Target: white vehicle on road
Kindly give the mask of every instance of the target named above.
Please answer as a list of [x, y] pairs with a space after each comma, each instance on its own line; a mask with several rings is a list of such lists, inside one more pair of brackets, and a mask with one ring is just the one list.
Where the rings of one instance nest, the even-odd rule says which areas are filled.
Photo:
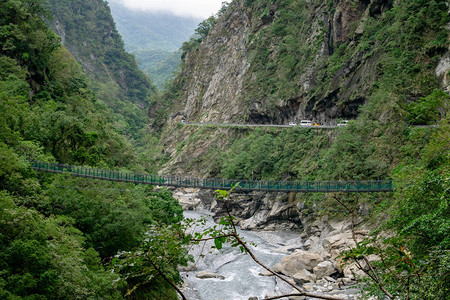
[[312, 121], [310, 120], [301, 120], [300, 122], [300, 126], [312, 126]]
[[290, 121], [289, 126], [297, 126], [297, 124], [292, 122], [291, 123]]
[[348, 120], [344, 120], [340, 121], [337, 125], [338, 126], [347, 126], [348, 124]]

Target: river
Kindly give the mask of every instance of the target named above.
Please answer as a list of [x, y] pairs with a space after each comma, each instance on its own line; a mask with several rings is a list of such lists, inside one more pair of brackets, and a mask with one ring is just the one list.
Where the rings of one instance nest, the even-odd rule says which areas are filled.
[[[226, 299], [247, 300], [251, 297], [256, 297], [260, 299], [269, 295], [275, 295], [279, 293], [287, 293], [292, 291], [291, 287], [272, 276], [268, 277], [259, 275], [264, 269], [251, 259], [250, 255], [241, 253], [240, 249], [225, 245], [220, 251], [210, 248], [214, 242], [208, 242], [205, 246], [199, 245], [191, 249], [190, 253], [194, 255], [196, 261], [195, 270], [181, 273], [185, 283], [183, 292], [188, 299], [211, 300]], [[249, 246], [258, 260], [270, 267], [279, 262], [287, 255], [274, 251], [283, 246], [290, 245], [299, 249], [302, 247], [301, 240], [298, 233], [286, 232], [262, 232], [246, 231], [238, 229], [239, 233], [246, 242], [254, 242], [257, 246]], [[211, 213], [205, 211], [185, 211], [184, 216], [188, 218], [199, 218], [204, 215], [207, 219], [206, 227], [215, 225]], [[222, 275], [226, 279], [200, 279], [196, 277], [197, 272], [206, 270]]]

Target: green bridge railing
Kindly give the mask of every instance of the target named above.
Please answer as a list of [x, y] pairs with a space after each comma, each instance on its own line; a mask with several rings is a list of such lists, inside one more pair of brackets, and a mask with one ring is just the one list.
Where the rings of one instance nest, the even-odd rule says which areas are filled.
[[37, 161], [31, 161], [33, 169], [44, 172], [59, 173], [67, 173], [74, 176], [104, 180], [154, 185], [180, 187], [185, 187], [207, 189], [220, 189], [229, 190], [238, 182], [240, 186], [234, 190], [240, 191], [267, 191], [298, 192], [388, 192], [394, 190], [393, 182], [389, 180], [367, 181], [265, 181], [243, 180], [216, 179], [170, 176], [164, 176], [134, 173], [84, 167]]

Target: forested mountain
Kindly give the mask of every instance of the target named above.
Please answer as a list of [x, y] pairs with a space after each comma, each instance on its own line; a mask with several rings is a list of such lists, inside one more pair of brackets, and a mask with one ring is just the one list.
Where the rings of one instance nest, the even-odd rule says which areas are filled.
[[138, 68], [134, 57], [125, 51], [123, 42], [115, 27], [110, 10], [106, 3], [100, 0], [78, 1], [69, 1], [51, 0], [49, 2], [53, 17], [50, 21], [51, 28], [61, 37], [62, 43], [81, 64], [89, 77], [90, 86], [95, 92], [97, 96], [117, 113], [122, 116], [123, 120], [116, 120], [124, 123], [123, 130], [130, 136], [138, 140], [143, 138], [142, 131], [146, 123], [145, 111], [148, 106], [150, 96], [156, 93], [156, 88], [148, 77]]
[[[362, 289], [380, 299], [448, 299], [450, 276], [450, 201], [449, 31], [448, 1], [442, 0], [336, 0], [325, 2], [317, 0], [234, 0], [216, 15], [200, 23], [195, 36], [182, 45], [182, 71], [164, 93], [154, 95], [154, 86], [137, 68], [133, 57], [126, 54], [105, 1], [51, 1], [48, 7], [43, 0], [3, 0], [0, 6], [0, 299], [122, 299], [177, 299], [172, 283], [182, 282], [177, 268], [191, 259], [182, 247], [193, 239], [181, 225], [182, 209], [169, 191], [151, 187], [36, 172], [31, 167], [29, 159], [142, 172], [158, 171], [162, 173], [224, 178], [304, 181], [393, 179], [396, 189], [393, 193], [332, 195], [299, 193], [286, 199], [291, 208], [286, 215], [287, 220], [294, 214], [309, 222], [322, 218], [351, 219], [351, 228], [374, 229], [371, 235], [345, 256], [350, 260], [376, 255], [374, 281], [362, 281]], [[351, 119], [346, 126], [331, 130], [295, 127], [263, 129], [188, 125], [179, 121], [287, 124], [304, 118], [323, 123], [333, 123], [340, 119]], [[232, 203], [231, 212], [239, 218], [248, 218], [250, 206], [257, 209], [279, 203], [276, 196], [265, 203]], [[148, 113], [153, 136], [144, 135], [146, 105], [150, 102]], [[136, 154], [136, 139], [143, 137], [147, 152]], [[218, 249], [226, 237], [217, 238], [216, 230], [208, 229]], [[339, 207], [333, 201], [342, 196], [347, 206]]]
[[[443, 0], [370, 1], [268, 0], [234, 0], [220, 18], [200, 24], [197, 31], [205, 34], [199, 39], [193, 39], [183, 45], [183, 66], [179, 75], [165, 93], [150, 107], [149, 114], [155, 135], [160, 139], [159, 147], [165, 150], [160, 156], [162, 173], [248, 180], [278, 180], [305, 181], [394, 179], [398, 189], [394, 194], [362, 195], [349, 198], [349, 204], [356, 208], [371, 207], [370, 215], [357, 215], [391, 232], [393, 239], [368, 239], [353, 254], [355, 258], [378, 251], [389, 259], [379, 266], [379, 275], [387, 288], [402, 299], [444, 299], [448, 293], [449, 271], [449, 243], [450, 213], [448, 204], [450, 164], [449, 109], [449, 23], [448, 2]], [[297, 194], [298, 214], [310, 220], [315, 218], [346, 215], [346, 211], [335, 207], [332, 197]], [[334, 124], [343, 119], [349, 120], [348, 125], [332, 130], [296, 127], [281, 129], [265, 129], [234, 127], [226, 123], [287, 124], [306, 119], [323, 124]], [[250, 203], [236, 204], [233, 213], [242, 218], [249, 218]], [[407, 249], [408, 265], [395, 258], [398, 249]], [[368, 290], [383, 299], [376, 286], [368, 284]], [[182, 125], [183, 118], [186, 122], [211, 123], [202, 125]], [[429, 288], [416, 276], [429, 278]], [[416, 127], [434, 124], [438, 127]], [[262, 209], [271, 210], [272, 204]], [[212, 124], [222, 123], [221, 128]]]
[[[89, 166], [99, 166], [127, 170], [144, 171], [134, 148], [126, 136], [122, 117], [101, 101], [92, 87], [100, 87], [94, 80], [112, 76], [105, 84], [117, 85], [123, 82], [125, 91], [112, 92], [109, 104], [121, 97], [127, 108], [132, 104], [142, 110], [152, 87], [144, 76], [133, 77], [133, 72], [123, 67], [133, 63], [132, 57], [124, 55], [120, 42], [110, 24], [111, 17], [91, 7], [105, 27], [99, 27], [95, 33], [102, 32], [105, 36], [94, 41], [95, 34], [86, 34], [76, 47], [70, 43], [81, 61], [88, 52], [100, 59], [84, 60], [85, 66], [99, 67], [104, 73], [90, 73], [89, 77], [74, 57], [60, 42], [60, 38], [50, 30], [44, 20], [50, 20], [52, 14], [40, 0], [8, 0], [0, 2], [0, 236], [0, 299], [120, 299], [138, 283], [142, 286], [139, 292], [142, 298], [176, 299], [171, 289], [157, 278], [150, 279], [130, 278], [126, 274], [129, 270], [122, 270], [109, 262], [120, 251], [133, 251], [144, 241], [144, 234], [151, 225], [163, 228], [180, 221], [181, 208], [169, 192], [115, 183], [107, 183], [58, 175], [37, 174], [31, 167], [29, 159], [33, 159]], [[66, 43], [76, 30], [67, 25], [94, 30], [95, 26], [82, 17], [86, 5], [94, 5], [95, 1], [83, 2], [75, 9], [75, 2], [71, 1], [70, 9], [81, 13], [65, 22]], [[177, 263], [165, 266], [174, 274]], [[92, 43], [87, 51], [80, 46], [84, 43]], [[114, 50], [106, 46], [116, 43]], [[151, 283], [149, 289], [143, 282]]]
[[134, 52], [142, 70], [147, 74], [150, 75], [154, 82], [159, 88], [163, 90], [170, 81], [175, 78], [181, 64], [181, 50], [174, 51], [168, 52], [164, 50], [151, 50], [147, 51], [143, 50]]
[[[163, 129], [161, 136], [163, 145], [171, 145], [171, 158], [165, 166], [167, 171], [213, 173], [219, 170], [221, 174], [233, 177], [248, 177], [251, 172], [265, 178], [357, 179], [386, 177], [402, 156], [401, 148], [408, 137], [401, 134], [409, 125], [432, 124], [446, 116], [448, 81], [448, 38], [446, 26], [448, 20], [445, 1], [434, 1], [426, 5], [419, 0], [411, 0], [400, 3], [380, 0], [369, 4], [363, 1], [335, 1], [325, 4], [321, 1], [262, 1], [233, 1], [224, 15], [215, 21], [202, 23], [196, 32], [203, 32], [203, 38], [191, 40], [183, 45], [184, 66], [172, 86], [151, 108], [149, 113], [155, 130]], [[319, 144], [306, 137], [307, 133], [290, 130], [293, 135], [305, 135], [303, 143], [292, 145], [293, 149], [285, 149], [281, 140], [278, 158], [276, 152], [270, 166], [258, 167], [260, 160], [235, 157], [248, 155], [238, 150], [248, 144], [238, 145], [243, 139], [236, 139], [233, 130], [222, 130], [226, 138], [202, 133], [191, 127], [174, 128], [175, 116], [183, 116], [187, 121], [283, 124], [309, 119], [322, 124], [335, 124], [340, 119], [355, 120], [339, 138], [347, 135], [360, 145], [351, 153], [333, 138], [325, 136]], [[278, 139], [277, 133], [264, 135], [269, 148]], [[354, 155], [358, 156], [365, 162], [356, 165], [353, 159], [346, 160]], [[232, 172], [228, 165], [236, 160], [236, 169]], [[286, 150], [293, 154], [292, 161], [286, 156]], [[248, 143], [256, 143], [259, 139], [249, 138]], [[255, 147], [254, 151], [263, 151], [264, 147]], [[319, 162], [316, 153], [323, 151]], [[425, 106], [432, 111], [424, 115]], [[234, 150], [228, 147], [235, 141]], [[322, 168], [327, 165], [340, 167]], [[295, 167], [298, 163], [306, 167]], [[215, 170], [216, 163], [222, 164]], [[162, 119], [165, 111], [167, 119]]]
[[201, 21], [199, 18], [177, 16], [167, 13], [143, 11], [130, 9], [117, 0], [108, 0], [118, 30], [122, 36], [126, 46], [126, 50], [135, 55], [140, 66], [152, 79], [158, 87], [162, 88], [167, 80], [173, 77], [173, 73], [181, 62], [179, 50], [183, 42], [187, 40], [194, 34], [194, 30]]

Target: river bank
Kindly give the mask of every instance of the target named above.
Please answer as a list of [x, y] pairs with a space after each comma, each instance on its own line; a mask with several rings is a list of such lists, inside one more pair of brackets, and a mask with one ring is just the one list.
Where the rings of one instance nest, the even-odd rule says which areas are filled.
[[[293, 292], [293, 288], [274, 276], [269, 276], [265, 270], [253, 261], [249, 255], [242, 254], [239, 249], [226, 246], [219, 251], [211, 248], [214, 242], [210, 241], [205, 244], [198, 245], [190, 250], [190, 254], [194, 255], [196, 262], [188, 267], [180, 270], [184, 281], [183, 291], [188, 299], [212, 300], [225, 299], [245, 300], [250, 299], [263, 299]], [[283, 230], [271, 231], [238, 230], [246, 242], [254, 242], [258, 247], [249, 246], [257, 259], [276, 271], [289, 277], [307, 292], [335, 296], [345, 299], [357, 299], [359, 292], [355, 287], [354, 275], [347, 272], [347, 277], [330, 261], [331, 255], [324, 257], [316, 251], [317, 247], [308, 239], [306, 245], [299, 231], [287, 231]], [[194, 218], [207, 217], [207, 226], [213, 226], [215, 213], [196, 207], [197, 211], [191, 210], [184, 212], [185, 217]], [[305, 297], [292, 297], [287, 299], [314, 299]]]

